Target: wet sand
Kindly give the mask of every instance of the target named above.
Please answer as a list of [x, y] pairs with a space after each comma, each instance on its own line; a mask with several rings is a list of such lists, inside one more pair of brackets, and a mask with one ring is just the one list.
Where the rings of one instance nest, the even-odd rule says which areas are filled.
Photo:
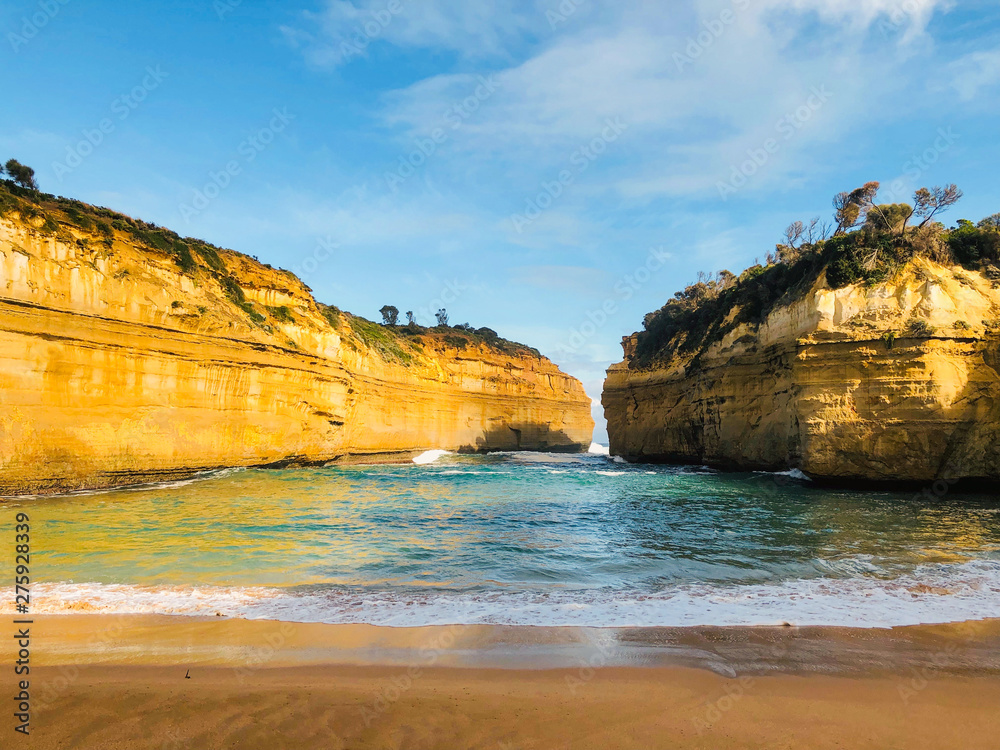
[[[32, 625], [32, 736], [25, 748], [508, 748], [907, 748], [994, 748], [1000, 732], [1000, 625], [997, 621], [886, 630], [806, 628], [712, 628], [620, 630], [470, 626], [400, 629], [197, 618], [81, 615], [37, 617]], [[9, 638], [0, 653], [9, 665], [15, 656]]]

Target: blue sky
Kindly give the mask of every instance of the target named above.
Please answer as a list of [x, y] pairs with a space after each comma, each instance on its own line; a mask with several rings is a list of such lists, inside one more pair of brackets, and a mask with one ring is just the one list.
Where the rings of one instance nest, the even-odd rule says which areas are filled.
[[447, 307], [453, 323], [469, 322], [536, 346], [583, 382], [597, 401], [605, 367], [620, 359], [619, 339], [701, 271], [740, 270], [768, 254], [790, 220], [831, 216], [831, 195], [870, 180], [882, 181], [885, 199], [905, 200], [918, 186], [956, 182], [967, 195], [946, 221], [1000, 212], [997, 182], [1000, 75], [1000, 9], [995, 2], [926, 0], [493, 0], [313, 0], [301, 3], [240, 0], [128, 4], [88, 0], [7, 0], [0, 9], [0, 158], [15, 157], [35, 167], [42, 189], [114, 208], [297, 271], [321, 300], [373, 319], [384, 303], [416, 311], [426, 324], [437, 307]]

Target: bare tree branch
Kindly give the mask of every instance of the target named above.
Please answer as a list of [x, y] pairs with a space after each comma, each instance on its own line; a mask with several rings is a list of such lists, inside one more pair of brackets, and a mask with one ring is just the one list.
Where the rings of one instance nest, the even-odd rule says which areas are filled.
[[950, 184], [942, 188], [938, 186], [929, 189], [925, 187], [917, 190], [914, 195], [914, 215], [925, 217], [922, 222], [918, 225], [918, 229], [922, 228], [927, 224], [938, 214], [957, 203], [965, 194], [954, 184]]

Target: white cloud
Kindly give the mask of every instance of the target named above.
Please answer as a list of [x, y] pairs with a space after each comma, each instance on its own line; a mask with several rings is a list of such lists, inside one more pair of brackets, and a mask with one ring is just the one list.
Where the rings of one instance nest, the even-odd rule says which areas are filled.
[[499, 0], [489, 3], [469, 2], [465, 0], [394, 0], [327, 0], [323, 11], [302, 13], [302, 27], [282, 27], [285, 37], [295, 46], [302, 48], [312, 63], [323, 66], [336, 66], [366, 54], [372, 44], [386, 43], [405, 48], [431, 48], [455, 51], [472, 59], [506, 54], [507, 46], [526, 34], [549, 26], [541, 0]]
[[952, 87], [956, 90], [963, 101], [969, 101], [977, 97], [981, 89], [997, 85], [1000, 81], [1000, 50], [972, 53], [953, 63], [949, 68], [952, 75]]
[[924, 33], [934, 13], [940, 10], [949, 10], [954, 4], [953, 0], [755, 0], [754, 7], [758, 10], [784, 10], [791, 9], [801, 13], [815, 12], [823, 21], [836, 24], [846, 23], [855, 30], [866, 30], [876, 23], [883, 32], [900, 31], [907, 42]]
[[[696, 1], [693, 19], [647, 3], [621, 12], [617, 23], [564, 35], [525, 61], [494, 74], [498, 89], [448, 146], [467, 160], [503, 157], [512, 162], [555, 170], [599, 133], [609, 118], [622, 120], [630, 130], [599, 164], [604, 190], [614, 189], [627, 199], [641, 201], [654, 196], [711, 192], [756, 150], [773, 137], [781, 146], [751, 183], [753, 190], [790, 180], [813, 166], [808, 159], [823, 144], [836, 141], [875, 115], [870, 103], [901, 99], [898, 80], [887, 72], [902, 70], [906, 60], [891, 43], [866, 49], [867, 34], [875, 20], [896, 24], [902, 37], [923, 31], [935, 8], [947, 7], [941, 0], [811, 0], [734, 0], [724, 4]], [[440, 123], [441, 113], [461, 99], [470, 83], [459, 76], [447, 75], [428, 79], [388, 96], [384, 122], [412, 133], [428, 132]], [[792, 116], [809, 102], [818, 88], [829, 92], [830, 97], [803, 120]], [[818, 45], [811, 24], [817, 16], [830, 26]]]

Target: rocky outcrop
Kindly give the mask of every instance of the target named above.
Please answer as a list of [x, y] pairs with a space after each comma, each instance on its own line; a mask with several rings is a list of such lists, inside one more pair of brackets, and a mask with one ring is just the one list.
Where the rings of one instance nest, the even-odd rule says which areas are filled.
[[100, 233], [66, 221], [23, 219], [8, 212], [0, 221], [0, 495], [106, 487], [183, 476], [213, 468], [325, 462], [351, 455], [443, 449], [456, 450], [536, 449], [585, 451], [593, 435], [589, 401], [580, 383], [526, 348], [501, 347], [429, 330], [407, 338], [318, 304], [297, 277], [230, 251], [213, 251], [211, 268], [195, 253], [196, 267], [181, 271], [176, 255], [147, 246], [120, 229]]
[[814, 478], [874, 481], [923, 481], [968, 478], [1000, 480], [1000, 290], [997, 283], [976, 272], [941, 266], [920, 257], [911, 261], [889, 282], [830, 289], [822, 275], [800, 300], [774, 308], [761, 325], [740, 325], [705, 350], [700, 357], [676, 355], [650, 366], [637, 366], [634, 336], [625, 340], [626, 360], [609, 369], [603, 397], [613, 454], [636, 460], [694, 463], [738, 470], [781, 470], [798, 468]]

